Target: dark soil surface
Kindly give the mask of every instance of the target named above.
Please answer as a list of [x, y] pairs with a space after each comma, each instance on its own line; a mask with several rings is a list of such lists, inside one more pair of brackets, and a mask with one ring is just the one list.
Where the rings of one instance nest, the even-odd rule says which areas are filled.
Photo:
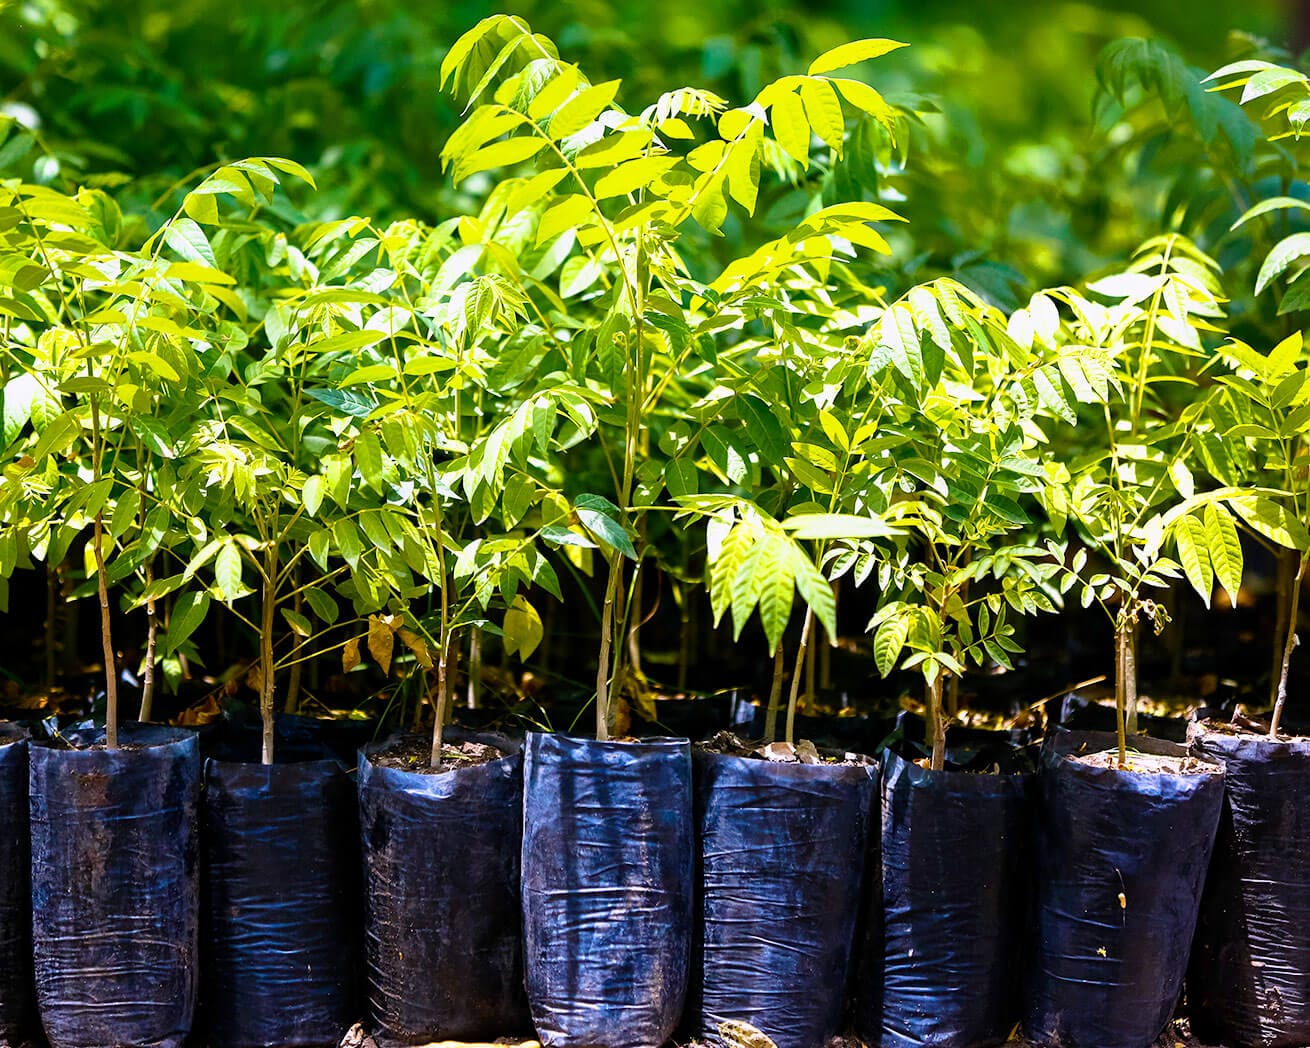
[[1127, 754], [1126, 768], [1119, 768], [1117, 751], [1109, 750], [1083, 755], [1070, 755], [1069, 759], [1088, 766], [1144, 774], [1200, 775], [1217, 773], [1219, 769], [1212, 763], [1201, 761], [1191, 756], [1168, 756], [1143, 753], [1130, 750]]
[[[102, 742], [87, 746], [76, 746], [64, 736], [60, 735], [48, 741], [42, 740], [34, 740], [34, 745], [41, 745], [51, 749], [73, 752], [104, 752], [109, 750], [106, 744]], [[121, 742], [117, 747], [115, 752], [138, 752], [154, 748], [153, 744], [125, 742]], [[168, 745], [163, 742], [159, 745]]]
[[854, 753], [836, 754], [819, 752], [810, 740], [802, 740], [794, 746], [783, 741], [767, 744], [745, 741], [729, 731], [720, 731], [705, 742], [694, 744], [698, 751], [731, 756], [759, 759], [779, 763], [795, 764], [860, 766], [871, 763], [870, 759]]
[[1279, 742], [1298, 742], [1307, 741], [1307, 736], [1280, 732], [1276, 740], [1269, 736], [1269, 722], [1242, 716], [1236, 716], [1230, 721], [1207, 720], [1195, 725], [1196, 735], [1214, 734], [1255, 739], [1266, 739]]
[[431, 741], [415, 736], [406, 736], [399, 739], [385, 750], [372, 754], [370, 758], [375, 766], [400, 770], [417, 774], [439, 774], [490, 762], [501, 758], [504, 754], [494, 746], [476, 742], [442, 745], [442, 766], [438, 768], [431, 766]]

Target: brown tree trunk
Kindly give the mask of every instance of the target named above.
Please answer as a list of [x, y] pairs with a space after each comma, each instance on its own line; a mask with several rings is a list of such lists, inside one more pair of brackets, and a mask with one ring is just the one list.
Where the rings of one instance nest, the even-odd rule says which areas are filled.
[[1127, 656], [1128, 642], [1128, 623], [1121, 618], [1116, 627], [1115, 636], [1115, 658], [1116, 722], [1118, 746], [1118, 767], [1122, 770], [1126, 765], [1126, 752], [1127, 680], [1129, 673], [1129, 660]]
[[102, 513], [96, 513], [94, 520], [93, 542], [100, 612], [102, 652], [105, 664], [106, 686], [106, 746], [109, 750], [118, 748], [118, 678], [112, 632], [110, 605], [102, 543], [104, 534]]
[[1138, 700], [1137, 655], [1139, 636], [1139, 625], [1134, 617], [1130, 622], [1126, 631], [1124, 656], [1125, 686], [1126, 730], [1129, 735], [1135, 735], [1139, 732], [1138, 721]]
[[1310, 563], [1310, 558], [1302, 559], [1292, 584], [1287, 619], [1287, 628], [1285, 636], [1275, 701], [1271, 721], [1269, 736], [1274, 739], [1278, 738], [1287, 692], [1287, 685], [1292, 654], [1299, 642], [1297, 631], [1299, 616], [1300, 595], [1303, 581]]
[[1285, 639], [1287, 635], [1293, 577], [1296, 571], [1297, 557], [1295, 551], [1279, 549], [1276, 560], [1276, 618], [1274, 630], [1274, 642], [1271, 647], [1270, 692], [1269, 700], [1272, 707], [1277, 705], [1280, 678], [1285, 652]]
[[773, 672], [770, 693], [766, 709], [766, 716], [763, 742], [770, 744], [777, 740], [777, 720], [780, 709], [784, 674], [783, 646], [780, 640], [774, 652]]
[[482, 630], [478, 627], [473, 627], [470, 632], [469, 649], [469, 662], [467, 692], [467, 708], [472, 709], [478, 709], [481, 703], [482, 671]]
[[261, 760], [264, 765], [272, 765], [274, 761], [274, 649], [273, 634], [275, 622], [277, 561], [275, 552], [270, 549], [265, 556], [264, 572], [265, 576], [262, 583], [262, 598], [260, 640], [260, 664], [261, 678], [260, 711], [262, 726], [262, 747]]
[[943, 672], [939, 670], [928, 688], [929, 723], [932, 734], [932, 743], [931, 770], [938, 771], [944, 770], [946, 742], [946, 718], [943, 708]]
[[615, 607], [622, 574], [621, 554], [613, 553], [610, 559], [609, 574], [602, 613], [600, 644], [597, 673], [596, 700], [596, 737], [598, 741], [607, 741], [609, 737], [609, 692], [611, 680], [611, 660], [616, 620]]
[[[288, 673], [287, 690], [283, 708], [285, 713], [293, 715], [299, 712], [300, 707], [304, 662], [300, 657], [300, 651], [307, 642], [307, 638], [302, 638], [292, 630], [291, 634], [292, 652], [292, 660]], [[293, 601], [293, 609], [298, 615], [303, 613], [303, 596], [300, 590], [301, 578], [299, 564], [293, 569], [292, 584], [295, 590]]]
[[449, 705], [449, 645], [443, 637], [442, 642], [438, 644], [437, 667], [437, 685], [434, 706], [434, 721], [430, 767], [440, 770], [443, 766], [443, 745], [444, 723]]
[[806, 659], [810, 649], [810, 640], [814, 627], [814, 615], [812, 609], [807, 608], [801, 635], [794, 673], [792, 679], [787, 712], [785, 740], [789, 744], [795, 746], [795, 718], [797, 710], [802, 665], [808, 665], [812, 670], [812, 660]]
[[[155, 599], [151, 597], [146, 603], [147, 637], [146, 649], [142, 674], [142, 696], [138, 719], [145, 724], [153, 719], [153, 703], [155, 690], [156, 658], [158, 630], [158, 619]], [[144, 573], [147, 590], [154, 581], [153, 572], [154, 556], [146, 562]]]

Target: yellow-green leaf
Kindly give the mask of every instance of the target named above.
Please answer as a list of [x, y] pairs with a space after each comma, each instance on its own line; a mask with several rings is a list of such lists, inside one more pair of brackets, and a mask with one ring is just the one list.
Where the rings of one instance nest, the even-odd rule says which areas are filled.
[[549, 208], [542, 216], [538, 224], [535, 243], [540, 244], [578, 225], [592, 214], [592, 203], [587, 197], [580, 195], [571, 195], [561, 199]]
[[823, 80], [805, 80], [801, 86], [801, 96], [806, 116], [815, 133], [839, 155], [842, 149], [844, 134], [844, 120], [839, 97], [830, 82]]
[[390, 626], [378, 615], [370, 615], [369, 619], [367, 639], [368, 650], [378, 664], [384, 674], [389, 674], [394, 649], [395, 635]]
[[532, 120], [537, 121], [554, 112], [573, 93], [579, 82], [578, 68], [574, 65], [566, 65], [548, 82], [537, 91], [528, 106], [528, 115]]
[[550, 120], [547, 133], [557, 141], [571, 136], [591, 124], [613, 101], [621, 84], [617, 79], [587, 88], [576, 95], [561, 107]]
[[808, 75], [813, 76], [849, 66], [863, 61], [876, 58], [908, 45], [904, 43], [884, 38], [869, 38], [843, 44], [824, 53], [813, 61], [808, 70]]
[[1214, 580], [1214, 571], [1206, 546], [1205, 530], [1201, 521], [1190, 515], [1181, 519], [1175, 527], [1175, 539], [1180, 562], [1187, 578], [1206, 606], [1210, 606]]
[[808, 168], [811, 131], [800, 97], [792, 92], [780, 93], [771, 107], [771, 118], [774, 138], [784, 151], [804, 167]]
[[456, 165], [453, 175], [456, 183], [476, 173], [490, 169], [506, 167], [521, 163], [536, 155], [546, 144], [541, 138], [520, 136], [500, 141], [480, 149], [463, 159]]
[[732, 145], [729, 150], [726, 167], [728, 190], [733, 199], [750, 214], [754, 213], [760, 181], [760, 154], [762, 146], [762, 133], [750, 133]]
[[544, 632], [541, 620], [535, 608], [520, 595], [515, 597], [511, 605], [506, 611], [503, 622], [505, 652], [512, 655], [517, 653], [522, 658], [528, 658], [541, 642]]
[[891, 127], [897, 111], [888, 103], [878, 91], [861, 81], [843, 78], [834, 78], [832, 82], [841, 94], [848, 102], [873, 117], [885, 126]]
[[630, 194], [644, 188], [667, 172], [676, 162], [676, 158], [666, 157], [644, 157], [623, 163], [598, 179], [593, 192], [597, 199], [603, 199]]
[[1240, 541], [1234, 522], [1226, 509], [1211, 501], [1206, 506], [1204, 512], [1204, 533], [1207, 547], [1216, 578], [1227, 593], [1232, 604], [1236, 606], [1243, 575], [1243, 556]]

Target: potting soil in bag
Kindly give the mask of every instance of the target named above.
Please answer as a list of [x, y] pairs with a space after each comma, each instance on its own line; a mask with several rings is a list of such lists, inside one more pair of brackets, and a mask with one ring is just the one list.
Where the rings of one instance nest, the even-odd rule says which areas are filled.
[[[42, 746], [30, 747], [31, 871], [35, 982], [41, 1019], [52, 1048], [100, 1048], [131, 1045], [146, 1048], [173, 1048], [182, 1044], [191, 1028], [197, 981], [198, 867], [197, 814], [200, 766], [195, 736], [178, 729], [133, 724], [120, 729], [120, 749], [59, 749]], [[67, 737], [76, 745], [103, 744], [103, 734], [72, 732]]]
[[1202, 903], [1187, 984], [1187, 1000], [1194, 1031], [1203, 1040], [1243, 1048], [1299, 1048], [1310, 1043], [1310, 740], [1276, 741], [1261, 737], [1204, 732], [1198, 742], [1203, 752], [1225, 764], [1225, 803]]
[[32, 946], [30, 936], [31, 900], [29, 882], [28, 780], [28, 752], [26, 731], [14, 725], [0, 724], [0, 1046], [19, 1045], [35, 1018], [31, 964]]
[[857, 991], [856, 1031], [867, 1044], [890, 1048], [974, 1048], [1003, 1042], [1020, 1017], [1019, 975], [1030, 893], [1031, 775], [979, 774], [956, 770], [930, 771], [886, 751], [881, 792], [881, 864], [870, 885], [874, 905], [881, 903], [881, 919], [870, 924], [881, 932], [870, 937]]
[[[1193, 771], [1183, 774], [1098, 767], [1065, 758], [1067, 754], [1114, 750], [1115, 736], [1104, 733], [1063, 733], [1049, 739], [1040, 776], [1041, 800], [1036, 843], [1037, 905], [1025, 1009], [1025, 1029], [1032, 1041], [1072, 1048], [1148, 1048], [1168, 1023], [1178, 1001], [1223, 798], [1223, 773], [1218, 763], [1193, 761]], [[1179, 745], [1138, 737], [1130, 740], [1130, 749], [1149, 755], [1183, 756], [1188, 752]], [[1139, 766], [1153, 767], [1148, 757]]]
[[681, 1015], [687, 988], [692, 910], [693, 850], [690, 747], [686, 739], [655, 739], [629, 743], [592, 741], [550, 734], [529, 733], [525, 749], [522, 884], [526, 979], [533, 1021], [544, 1045], [608, 1048], [659, 1048], [672, 1035]]
[[692, 1034], [718, 1045], [720, 1022], [747, 1022], [768, 1035], [779, 1048], [817, 1048], [837, 1033], [841, 1022], [855, 927], [859, 916], [861, 884], [877, 774], [873, 765], [777, 763], [755, 758], [699, 751], [694, 756], [699, 887], [688, 1024]]
[[365, 748], [359, 758], [359, 799], [364, 850], [369, 1010], [372, 1031], [381, 1044], [422, 1044], [449, 1039], [487, 1040], [525, 1030], [529, 1023], [523, 986], [519, 868], [523, 818], [521, 757], [517, 754], [436, 774], [425, 774], [377, 765], [369, 757], [389, 749], [387, 744]]
[[201, 820], [204, 846], [201, 1001], [211, 1048], [306, 1048], [335, 1046], [358, 1014], [356, 997], [359, 857], [355, 784], [337, 760], [268, 765], [207, 760]]

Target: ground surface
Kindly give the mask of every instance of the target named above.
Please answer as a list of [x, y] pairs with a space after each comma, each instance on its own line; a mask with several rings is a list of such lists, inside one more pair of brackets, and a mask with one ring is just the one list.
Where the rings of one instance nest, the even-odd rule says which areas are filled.
[[[1169, 1027], [1151, 1048], [1221, 1048], [1221, 1046], [1206, 1045], [1192, 1036], [1186, 1020], [1178, 1020]], [[514, 1045], [518, 1048], [541, 1048], [538, 1041], [521, 1041], [511, 1038], [502, 1038], [488, 1044], [473, 1044], [462, 1042], [436, 1042], [422, 1048], [492, 1048], [498, 1046]], [[363, 1027], [357, 1024], [342, 1040], [340, 1048], [378, 1048], [376, 1042], [364, 1033]], [[867, 1048], [858, 1038], [845, 1036], [832, 1039], [827, 1048]], [[1039, 1048], [1019, 1035], [1006, 1042], [1019, 1048]], [[698, 1048], [694, 1044], [685, 1048]], [[764, 1044], [772, 1043], [764, 1039]]]

